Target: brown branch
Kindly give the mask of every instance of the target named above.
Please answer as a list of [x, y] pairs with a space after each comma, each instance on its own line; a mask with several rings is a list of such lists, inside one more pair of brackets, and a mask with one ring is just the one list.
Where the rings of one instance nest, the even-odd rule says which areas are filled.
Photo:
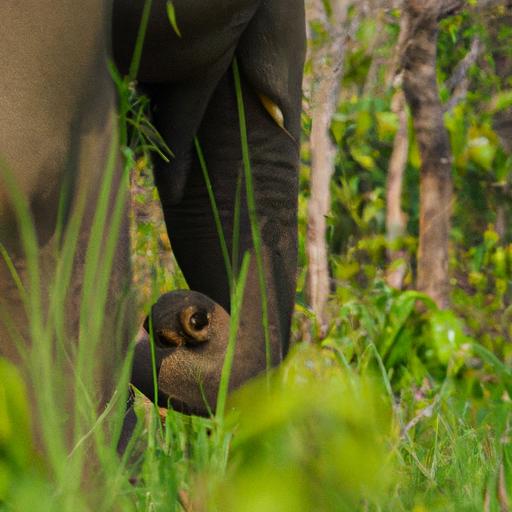
[[468, 93], [469, 81], [468, 73], [472, 65], [475, 64], [482, 50], [481, 40], [476, 36], [472, 41], [470, 49], [464, 57], [456, 66], [452, 74], [446, 82], [446, 87], [452, 92], [452, 96], [445, 105], [444, 110], [446, 112], [450, 112], [454, 107], [465, 99]]
[[[389, 87], [396, 83], [397, 86], [401, 85], [401, 81], [402, 79], [400, 75], [403, 56], [405, 50], [410, 29], [408, 25], [410, 21], [409, 17], [402, 13], [400, 20], [400, 30], [395, 52], [389, 69], [390, 71], [386, 80], [388, 87]], [[403, 0], [402, 4], [406, 1]]]
[[452, 74], [448, 79], [445, 84], [448, 89], [453, 92], [467, 76], [469, 69], [476, 61], [481, 51], [481, 40], [476, 36], [471, 43], [470, 49], [466, 55], [456, 65]]
[[446, 0], [442, 2], [442, 4], [438, 17], [438, 21], [447, 17], [454, 15], [464, 7], [466, 6], [466, 0]]

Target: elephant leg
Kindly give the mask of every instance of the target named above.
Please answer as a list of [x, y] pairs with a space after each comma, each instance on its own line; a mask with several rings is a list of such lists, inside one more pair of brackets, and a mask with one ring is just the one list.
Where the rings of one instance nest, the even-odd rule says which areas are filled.
[[[70, 201], [68, 221], [73, 222], [80, 196], [85, 196], [86, 209], [81, 214], [80, 227], [74, 235], [66, 239], [67, 224], [63, 226], [63, 238], [59, 239], [54, 231], [38, 248], [37, 266], [41, 285], [33, 289], [25, 254], [16, 245], [0, 239], [8, 251], [10, 260], [29, 297], [39, 294], [40, 301], [35, 310], [27, 309], [6, 261], [0, 255], [0, 356], [8, 358], [21, 369], [29, 388], [29, 395], [38, 419], [48, 413], [37, 409], [45, 407], [39, 396], [45, 385], [52, 389], [55, 407], [51, 414], [72, 417], [78, 413], [78, 406], [83, 388], [75, 388], [78, 345], [83, 346], [90, 369], [84, 371], [83, 381], [90, 400], [101, 412], [112, 396], [128, 351], [129, 343], [136, 329], [134, 321], [134, 302], [130, 293], [130, 270], [129, 215], [126, 199], [121, 207], [123, 220], [118, 232], [111, 231], [114, 203], [114, 192], [110, 200], [99, 243], [99, 256], [91, 274], [86, 273], [87, 260], [93, 246], [98, 244], [92, 240], [91, 230], [98, 203], [98, 185], [101, 189], [102, 178], [99, 174], [105, 168], [111, 127], [107, 125], [92, 137], [82, 136], [82, 148], [84, 160], [79, 167], [82, 171], [76, 184], [76, 197]], [[73, 421], [68, 419], [61, 433], [71, 447], [73, 432]], [[43, 353], [52, 355], [51, 379], [45, 380], [45, 371], [50, 371], [40, 358]], [[34, 428], [38, 447], [44, 450], [43, 434], [37, 421]], [[117, 240], [112, 258], [105, 257], [110, 239], [115, 236]], [[63, 278], [66, 258], [73, 262], [68, 280]], [[35, 327], [33, 314], [40, 314], [44, 333]], [[120, 176], [116, 176], [112, 188], [116, 192], [119, 188]], [[94, 172], [96, 190], [91, 190], [91, 172]], [[53, 215], [54, 202], [43, 215]], [[84, 298], [84, 289], [89, 285], [89, 294]], [[15, 225], [11, 232], [17, 233]], [[36, 235], [38, 225], [35, 218]]]
[[[190, 143], [198, 129], [210, 98], [216, 85], [208, 81], [195, 82], [175, 83], [169, 86], [141, 84], [140, 90], [151, 98], [153, 123], [165, 141], [173, 155], [165, 154], [169, 158], [167, 162], [160, 158], [155, 161], [154, 166], [162, 188], [166, 190], [166, 201], [173, 203], [179, 202], [184, 192], [190, 166], [191, 150]], [[168, 115], [172, 111], [172, 116]]]
[[[114, 206], [122, 178], [119, 155], [116, 165], [109, 165], [117, 152], [117, 101], [107, 62], [111, 40], [111, 0], [84, 0], [77, 4], [52, 0], [25, 0], [21, 2], [0, 1], [2, 28], [0, 91], [0, 245], [0, 354], [18, 366], [27, 384], [37, 446], [44, 452], [47, 435], [71, 448], [78, 437], [90, 429], [111, 421], [96, 423], [96, 413], [103, 412], [117, 385], [135, 328], [134, 302], [129, 299], [130, 265], [127, 197], [122, 205]], [[19, 224], [19, 204], [25, 204], [24, 226], [34, 228], [29, 258], [22, 243], [23, 231]], [[98, 225], [104, 232], [95, 238], [91, 233], [97, 211], [106, 213]], [[123, 218], [115, 245], [112, 225], [115, 210]], [[101, 186], [109, 168], [113, 171], [112, 182]], [[31, 277], [36, 266], [40, 281]], [[114, 407], [124, 407], [122, 399]], [[100, 208], [102, 196], [107, 204]]]
[[[278, 126], [266, 112], [256, 94], [242, 77], [251, 164], [258, 218], [261, 237], [269, 321], [272, 365], [278, 364], [287, 351], [291, 316], [294, 302], [297, 250], [298, 146], [287, 133]], [[230, 296], [227, 275], [213, 218], [211, 206], [199, 163], [195, 154], [190, 154], [190, 168], [182, 199], [175, 203], [172, 191], [168, 189], [168, 178], [157, 167], [155, 176], [173, 249], [179, 264], [190, 287], [207, 295], [230, 311]], [[221, 218], [223, 228], [229, 250], [233, 249], [233, 218], [237, 181], [243, 174], [243, 167], [236, 97], [231, 68], [219, 83], [208, 105], [199, 130], [198, 137], [203, 150]], [[251, 255], [250, 267], [243, 301], [237, 357], [244, 358], [245, 364], [239, 366], [239, 375], [233, 377], [240, 383], [265, 369], [266, 357], [262, 319], [262, 303], [244, 187], [242, 182], [242, 202], [237, 265], [247, 250]], [[162, 112], [162, 104], [155, 104], [160, 116], [174, 116], [172, 109]]]

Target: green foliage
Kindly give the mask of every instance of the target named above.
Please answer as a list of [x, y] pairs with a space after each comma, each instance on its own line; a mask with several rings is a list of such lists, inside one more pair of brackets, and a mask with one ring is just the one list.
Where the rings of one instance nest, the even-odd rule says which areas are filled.
[[[454, 229], [459, 240], [465, 239], [467, 247], [478, 243], [487, 225], [496, 223], [498, 210], [507, 219], [510, 215], [510, 175], [512, 161], [495, 126], [495, 115], [510, 111], [510, 81], [501, 69], [505, 58], [511, 59], [510, 40], [512, 29], [504, 22], [500, 22], [505, 12], [501, 6], [481, 11], [470, 8], [443, 21], [439, 34], [438, 59], [438, 75], [442, 98], [446, 105], [454, 94], [453, 85], [459, 83], [453, 77], [458, 64], [465, 58], [476, 37], [480, 42], [480, 53], [476, 64], [470, 67], [468, 74], [468, 93], [446, 113], [445, 117], [452, 144], [456, 201], [454, 205]], [[397, 128], [397, 116], [391, 105], [394, 90], [388, 73], [398, 38], [399, 14], [397, 10], [385, 22], [378, 16], [360, 19], [353, 40], [347, 43], [343, 88], [338, 109], [331, 126], [332, 136], [338, 147], [336, 174], [332, 183], [332, 210], [329, 219], [329, 241], [334, 268], [351, 250], [366, 259], [361, 247], [361, 240], [385, 234], [383, 199], [388, 165]], [[411, 126], [409, 136], [409, 158], [404, 185], [402, 207], [408, 218], [407, 230], [412, 239], [402, 239], [394, 249], [403, 249], [414, 259], [419, 215], [418, 185], [420, 161], [418, 149]], [[380, 259], [374, 260], [375, 254], [367, 254], [374, 264], [383, 267], [387, 264], [383, 250]], [[510, 241], [511, 232], [507, 223], [504, 241]], [[349, 11], [351, 19], [358, 15], [355, 7]], [[322, 44], [322, 39], [314, 40], [316, 44]]]
[[469, 341], [460, 320], [451, 311], [439, 311], [430, 298], [416, 291], [396, 292], [380, 281], [376, 281], [374, 287], [346, 302], [340, 309], [337, 322], [323, 344], [342, 352], [345, 360], [362, 367], [380, 365], [380, 370], [385, 372], [384, 379], [397, 391], [408, 385], [419, 385], [427, 378], [433, 383], [442, 381], [449, 376], [457, 374], [466, 356], [463, 349]]
[[265, 380], [259, 380], [247, 386], [233, 397], [231, 404], [236, 412], [231, 418], [236, 428], [226, 478], [213, 498], [219, 510], [232, 511], [286, 510], [307, 511], [314, 509], [325, 510], [353, 510], [362, 500], [369, 503], [380, 501], [389, 487], [392, 468], [389, 458], [389, 445], [391, 433], [391, 411], [388, 402], [381, 397], [369, 379], [361, 379], [351, 372], [345, 372], [336, 361], [334, 354], [312, 346], [300, 346], [268, 384]]
[[24, 383], [17, 369], [5, 360], [0, 359], [0, 502], [6, 500], [17, 480], [26, 472], [33, 472], [30, 468], [32, 459], [35, 455], [32, 443], [27, 396]]

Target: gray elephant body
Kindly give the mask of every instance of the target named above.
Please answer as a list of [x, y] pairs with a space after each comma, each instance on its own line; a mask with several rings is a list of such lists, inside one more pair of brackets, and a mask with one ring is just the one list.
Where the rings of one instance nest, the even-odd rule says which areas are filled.
[[[56, 230], [60, 198], [65, 194], [60, 214], [64, 225], [78, 208], [78, 198], [83, 196], [86, 205], [78, 238], [75, 265], [64, 307], [70, 338], [76, 338], [85, 254], [98, 195], [98, 185], [102, 180], [116, 124], [116, 94], [106, 63], [106, 50], [109, 46], [111, 17], [109, 3], [102, 0], [86, 0], [78, 5], [68, 3], [28, 0], [21, 3], [8, 0], [0, 4], [0, 16], [3, 28], [0, 49], [0, 237], [30, 297], [39, 292], [31, 286], [15, 205], [12, 194], [18, 192], [26, 202], [32, 216], [39, 251], [40, 291], [43, 307], [47, 307], [58, 258], [59, 242]], [[0, 354], [26, 368], [18, 344], [22, 338], [27, 344], [31, 337], [25, 306], [6, 262], [0, 256]], [[115, 343], [103, 343], [98, 361], [98, 399], [105, 401], [111, 393], [116, 370], [120, 365], [115, 363], [118, 351], [127, 349], [128, 337], [120, 349]], [[120, 300], [120, 293], [130, 276], [128, 222], [124, 222], [117, 250], [116, 264], [111, 277], [111, 305]], [[73, 368], [64, 368], [72, 383]], [[114, 186], [120, 181], [120, 172], [116, 172]], [[114, 306], [105, 313], [114, 316]], [[112, 322], [105, 328], [114, 330]]]
[[[302, 68], [304, 55], [304, 16], [302, 0], [177, 0], [173, 1], [181, 37], [177, 36], [166, 19], [166, 1], [154, 0], [138, 77], [139, 85], [150, 98], [154, 123], [176, 156], [168, 163], [155, 158], [155, 176], [173, 248], [190, 287], [204, 293], [229, 310], [229, 288], [210, 205], [192, 141], [197, 134], [205, 154], [228, 243], [231, 247], [236, 183], [243, 169], [237, 107], [230, 66], [235, 53], [240, 63], [257, 208], [262, 235], [273, 363], [278, 363], [286, 351], [295, 286], [297, 177]], [[61, 213], [65, 225], [76, 209], [79, 197], [87, 196], [87, 208], [82, 226], [68, 305], [69, 325], [77, 324], [83, 260], [98, 191], [113, 137], [115, 93], [106, 65], [112, 32], [114, 60], [123, 74], [128, 71], [144, 0], [83, 0], [78, 7], [51, 1], [24, 0], [23, 4], [6, 0], [0, 5], [0, 16], [5, 27], [0, 52], [0, 113], [0, 164], [27, 200], [33, 215], [41, 253], [40, 262], [48, 282], [52, 280], [58, 241], [55, 236], [56, 220]], [[255, 260], [252, 256], [241, 318], [249, 337], [240, 341], [240, 356], [248, 359], [245, 379], [265, 369], [265, 352], [261, 322], [261, 304]], [[0, 319], [0, 353], [17, 361], [12, 327], [28, 324], [7, 266], [0, 261], [0, 304], [4, 311]], [[22, 279], [27, 277], [11, 195], [0, 174], [0, 239], [11, 255]], [[123, 223], [116, 256], [108, 304], [115, 308], [130, 277], [127, 222]], [[119, 344], [102, 344], [99, 360], [107, 380], [118, 370], [120, 353], [125, 350], [128, 337]], [[238, 255], [253, 249], [247, 208], [243, 199]], [[286, 131], [279, 127], [266, 112], [257, 94], [270, 98], [282, 110]], [[58, 201], [64, 190], [65, 207], [59, 215]], [[102, 384], [102, 396], [109, 396], [109, 384]], [[122, 176], [118, 165], [113, 189]], [[43, 282], [43, 295], [49, 284]], [[14, 322], [1, 322], [9, 316]]]

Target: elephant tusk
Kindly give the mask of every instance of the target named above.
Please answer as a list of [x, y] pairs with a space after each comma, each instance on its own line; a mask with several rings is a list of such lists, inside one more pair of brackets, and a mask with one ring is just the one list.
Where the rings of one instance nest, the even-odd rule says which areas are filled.
[[278, 105], [265, 95], [260, 93], [258, 95], [265, 109], [279, 126], [284, 129], [285, 128], [284, 121], [284, 116], [281, 110]]
[[267, 96], [261, 93], [258, 93], [258, 96], [263, 106], [268, 113], [280, 128], [293, 140], [296, 140], [286, 128], [285, 125], [283, 112], [277, 104]]

